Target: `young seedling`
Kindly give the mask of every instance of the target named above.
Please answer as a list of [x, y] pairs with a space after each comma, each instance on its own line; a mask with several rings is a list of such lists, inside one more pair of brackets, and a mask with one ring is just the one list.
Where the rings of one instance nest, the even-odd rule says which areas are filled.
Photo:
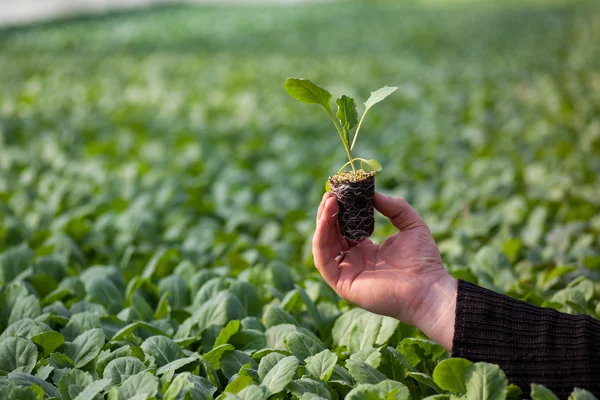
[[[284, 86], [287, 93], [293, 98], [299, 101], [310, 104], [322, 105], [333, 122], [347, 153], [348, 161], [332, 176], [327, 180], [326, 189], [331, 191], [337, 200], [340, 208], [338, 219], [341, 233], [345, 238], [356, 241], [371, 235], [374, 229], [374, 215], [373, 206], [375, 182], [375, 173], [382, 170], [382, 166], [377, 160], [354, 157], [353, 152], [356, 141], [366, 115], [371, 108], [397, 90], [399, 88], [386, 86], [372, 93], [368, 100], [364, 104], [366, 109], [359, 121], [355, 100], [343, 94], [336, 100], [337, 112], [334, 117], [330, 103], [333, 94], [306, 79], [298, 78], [288, 78]], [[347, 167], [351, 167], [351, 171], [344, 171]], [[351, 140], [351, 132], [356, 128]], [[359, 161], [360, 169], [355, 165]]]

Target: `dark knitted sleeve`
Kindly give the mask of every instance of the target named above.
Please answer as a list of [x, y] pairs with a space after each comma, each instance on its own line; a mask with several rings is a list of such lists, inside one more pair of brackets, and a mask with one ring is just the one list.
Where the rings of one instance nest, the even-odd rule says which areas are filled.
[[482, 361], [497, 364], [504, 370], [510, 383], [518, 385], [527, 397], [532, 383], [542, 384], [554, 391], [561, 398], [567, 398], [574, 387], [584, 388], [600, 396], [600, 322], [587, 315], [572, 315], [561, 313], [553, 309], [541, 308], [477, 286], [459, 279], [458, 287], [454, 338], [453, 343], [452, 356], [465, 358], [475, 362]]

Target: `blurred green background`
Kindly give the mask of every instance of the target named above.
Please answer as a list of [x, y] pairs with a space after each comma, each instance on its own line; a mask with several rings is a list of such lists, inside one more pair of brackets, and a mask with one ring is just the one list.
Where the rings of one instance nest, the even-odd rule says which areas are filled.
[[[357, 145], [356, 156], [378, 158], [385, 168], [377, 177], [378, 190], [408, 198], [429, 223], [452, 274], [540, 304], [553, 304], [569, 312], [576, 306], [592, 314], [599, 311], [594, 295], [599, 279], [600, 173], [600, 8], [596, 1], [542, 2], [423, 1], [413, 2], [368, 1], [285, 7], [259, 6], [173, 6], [57, 21], [0, 31], [0, 251], [26, 241], [38, 255], [61, 254], [73, 265], [109, 264], [122, 266], [125, 277], [135, 276], [158, 251], [165, 261], [157, 277], [168, 275], [179, 260], [186, 259], [199, 266], [227, 265], [233, 274], [280, 259], [301, 274], [313, 273], [310, 245], [316, 210], [327, 178], [344, 163], [345, 152], [323, 110], [294, 102], [281, 87], [288, 76], [306, 77], [329, 89], [336, 97], [344, 93], [364, 102], [371, 91], [388, 84], [401, 89], [371, 112]], [[392, 229], [379, 218], [374, 239], [383, 239]], [[584, 282], [581, 294], [554, 295]]]

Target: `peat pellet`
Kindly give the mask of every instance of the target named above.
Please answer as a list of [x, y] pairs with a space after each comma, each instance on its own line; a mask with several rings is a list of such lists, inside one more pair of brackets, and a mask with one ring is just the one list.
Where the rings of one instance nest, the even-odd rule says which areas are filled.
[[329, 178], [331, 190], [339, 205], [338, 221], [341, 233], [346, 238], [350, 240], [356, 241], [369, 236], [373, 233], [375, 224], [374, 215], [375, 174], [374, 172], [368, 173], [360, 170], [355, 172], [343, 172]]

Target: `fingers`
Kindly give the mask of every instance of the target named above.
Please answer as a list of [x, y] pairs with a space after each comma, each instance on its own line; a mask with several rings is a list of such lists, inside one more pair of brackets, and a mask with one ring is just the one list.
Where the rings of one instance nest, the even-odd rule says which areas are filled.
[[322, 200], [318, 209], [317, 216], [317, 222], [319, 220], [323, 210], [325, 204], [327, 199], [333, 195], [329, 192], [326, 192], [323, 196]]
[[374, 205], [379, 212], [390, 219], [391, 223], [398, 229], [402, 231], [413, 229], [417, 227], [426, 226], [415, 210], [403, 199], [386, 196], [380, 193], [376, 193]]
[[339, 277], [340, 271], [337, 263], [335, 259], [343, 249], [340, 235], [337, 224], [337, 215], [339, 208], [336, 200], [330, 195], [326, 194], [320, 211], [315, 233], [312, 244], [315, 265], [325, 280], [331, 285], [335, 285]]

